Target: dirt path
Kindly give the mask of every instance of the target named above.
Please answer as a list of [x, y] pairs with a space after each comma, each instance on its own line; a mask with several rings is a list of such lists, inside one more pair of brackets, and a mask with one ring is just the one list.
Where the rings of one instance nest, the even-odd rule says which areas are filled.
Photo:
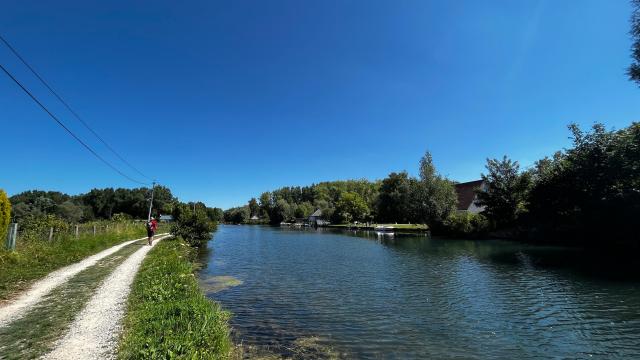
[[87, 258], [79, 262], [62, 268], [52, 272], [44, 278], [34, 283], [31, 288], [15, 299], [4, 304], [0, 305], [0, 327], [5, 326], [11, 322], [21, 317], [35, 305], [42, 300], [44, 296], [51, 292], [54, 289], [85, 269], [96, 264], [100, 260], [118, 251], [124, 247], [136, 241], [143, 240], [143, 239], [130, 240], [102, 251]]
[[[128, 296], [135, 276], [145, 256], [152, 247], [144, 246], [129, 257], [119, 266], [112, 273], [97, 290], [84, 308], [74, 320], [68, 332], [57, 342], [53, 351], [42, 358], [47, 359], [104, 359], [115, 358], [115, 351]], [[169, 236], [163, 236], [154, 241], [154, 246], [159, 241]]]

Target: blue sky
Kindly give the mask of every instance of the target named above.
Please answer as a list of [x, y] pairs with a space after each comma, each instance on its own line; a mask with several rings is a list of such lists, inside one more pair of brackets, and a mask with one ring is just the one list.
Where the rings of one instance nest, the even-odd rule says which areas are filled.
[[[572, 121], [587, 127], [597, 121], [618, 129], [640, 119], [640, 89], [626, 79], [625, 70], [630, 63], [629, 2], [624, 0], [504, 1], [204, 1], [200, 2], [60, 1], [52, 2], [8, 0], [0, 13], [0, 31], [100, 134], [138, 168], [171, 188], [181, 200], [204, 200], [209, 206], [230, 207], [268, 190], [287, 185], [305, 185], [320, 181], [357, 178], [377, 179], [404, 169], [416, 174], [418, 159], [429, 149], [440, 172], [458, 181], [475, 180], [483, 170], [486, 158], [508, 155], [526, 165], [569, 144], [566, 125]], [[0, 73], [0, 124], [4, 157], [1, 168], [0, 187], [12, 194], [33, 188], [80, 193], [95, 187], [136, 187], [99, 162], [70, 138], [7, 78]], [[57, 103], [5, 48], [0, 46], [0, 61], [73, 129], [103, 155], [134, 176]]]

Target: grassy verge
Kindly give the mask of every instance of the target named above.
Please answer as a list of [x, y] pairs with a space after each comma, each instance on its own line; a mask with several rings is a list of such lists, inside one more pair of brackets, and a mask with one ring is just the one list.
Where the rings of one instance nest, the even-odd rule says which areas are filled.
[[194, 266], [190, 261], [194, 251], [179, 239], [163, 240], [149, 252], [136, 276], [128, 302], [128, 307], [118, 351], [118, 358], [125, 359], [224, 359], [231, 357], [232, 345], [229, 334], [228, 319], [230, 315], [203, 295], [193, 274]]
[[23, 241], [17, 243], [16, 251], [11, 252], [4, 249], [0, 250], [0, 300], [8, 298], [14, 293], [24, 289], [36, 280], [59, 268], [81, 260], [88, 256], [124, 241], [142, 237], [146, 235], [146, 231], [142, 225], [117, 232], [81, 236], [77, 239], [74, 238], [50, 241]]
[[108, 275], [130, 255], [139, 249], [146, 242], [142, 241], [124, 247], [115, 253], [99, 261], [94, 265], [82, 271], [73, 277], [67, 282], [56, 288], [24, 316], [4, 327], [0, 328], [0, 359], [31, 359], [38, 358], [52, 349], [54, 342], [64, 334], [75, 317], [90, 299], [94, 292]]

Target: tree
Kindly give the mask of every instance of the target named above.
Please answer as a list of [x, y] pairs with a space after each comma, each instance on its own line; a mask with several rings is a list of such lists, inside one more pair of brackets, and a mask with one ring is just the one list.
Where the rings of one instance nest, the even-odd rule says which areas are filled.
[[271, 193], [267, 192], [265, 192], [261, 194], [259, 201], [260, 213], [260, 217], [266, 220], [266, 221], [270, 221], [270, 216], [272, 209], [271, 197]]
[[294, 215], [291, 210], [291, 207], [287, 201], [283, 199], [277, 200], [274, 208], [270, 217], [272, 224], [278, 224], [284, 220], [288, 220], [294, 217]]
[[633, 11], [631, 18], [631, 28], [630, 33], [634, 42], [632, 46], [632, 56], [633, 60], [632, 64], [628, 67], [628, 74], [631, 80], [637, 82], [640, 86], [640, 0], [632, 0]]
[[451, 214], [456, 210], [457, 198], [455, 188], [452, 182], [438, 174], [433, 163], [431, 154], [427, 151], [420, 161], [420, 181], [414, 186], [412, 199], [413, 205], [412, 218], [414, 222], [431, 224], [443, 222]]
[[377, 207], [378, 220], [382, 222], [396, 222], [407, 223], [411, 218], [411, 202], [412, 190], [415, 186], [417, 180], [410, 178], [407, 172], [404, 171], [399, 173], [392, 172], [389, 176], [382, 181], [380, 188]]
[[0, 243], [5, 239], [8, 227], [11, 220], [11, 204], [9, 200], [5, 191], [0, 188]]
[[224, 213], [224, 219], [226, 223], [240, 224], [244, 223], [250, 218], [249, 214], [249, 210], [248, 206], [241, 206], [243, 207], [238, 207], [227, 209]]
[[607, 131], [601, 123], [593, 126], [591, 132], [584, 132], [576, 125], [568, 126], [572, 133], [573, 146], [563, 152], [557, 153], [553, 159], [544, 159], [538, 163], [533, 176], [534, 182], [528, 199], [530, 212], [531, 223], [546, 230], [552, 237], [569, 236], [581, 240], [583, 245], [588, 239], [598, 244], [607, 243], [624, 243], [628, 245], [639, 246], [637, 231], [634, 225], [640, 212], [640, 140], [640, 123], [632, 123], [629, 127], [616, 131]]
[[77, 204], [71, 200], [69, 200], [57, 206], [56, 215], [64, 219], [69, 222], [74, 223], [78, 223], [83, 219], [84, 211], [83, 206]]
[[341, 194], [340, 198], [336, 204], [336, 213], [339, 217], [338, 221], [349, 223], [353, 221], [365, 221], [369, 214], [369, 208], [363, 198], [358, 194], [354, 192], [345, 192]]
[[478, 205], [486, 207], [483, 213], [495, 226], [500, 227], [513, 225], [520, 214], [526, 211], [526, 201], [531, 181], [530, 173], [520, 173], [520, 168], [517, 161], [513, 161], [504, 156], [502, 160], [492, 159], [487, 159], [487, 163], [486, 168], [489, 173], [480, 175], [487, 187], [482, 191], [478, 191]]
[[171, 229], [172, 235], [180, 236], [189, 244], [193, 246], [202, 246], [207, 240], [211, 238], [211, 233], [215, 228], [215, 224], [207, 217], [206, 208], [196, 207], [195, 212], [192, 207], [186, 204], [178, 204], [174, 209], [173, 216], [175, 222]]
[[[173, 212], [173, 208], [177, 202], [177, 199], [173, 196], [171, 191], [168, 187], [157, 185], [154, 191], [154, 209], [160, 214], [169, 214]], [[143, 188], [143, 192], [148, 190]], [[148, 206], [148, 201], [144, 203]]]
[[260, 211], [260, 207], [256, 199], [252, 197], [248, 203], [250, 217], [257, 216], [259, 216]]
[[220, 208], [213, 208], [207, 207], [206, 209], [207, 215], [209, 219], [217, 223], [219, 223], [224, 221], [224, 213], [222, 209]]

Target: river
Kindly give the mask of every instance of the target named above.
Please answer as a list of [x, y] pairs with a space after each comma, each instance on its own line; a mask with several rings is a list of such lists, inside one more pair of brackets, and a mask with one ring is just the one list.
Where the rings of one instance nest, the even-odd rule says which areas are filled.
[[633, 279], [611, 279], [584, 265], [581, 252], [569, 249], [533, 246], [504, 241], [476, 241], [429, 238], [415, 235], [383, 235], [370, 232], [356, 232], [250, 226], [222, 225], [216, 232], [203, 257], [204, 266], [199, 273], [200, 281], [208, 296], [233, 313], [231, 323], [235, 342], [294, 358], [418, 359], [479, 358], [539, 359], [558, 358], [640, 358], [640, 282]]

